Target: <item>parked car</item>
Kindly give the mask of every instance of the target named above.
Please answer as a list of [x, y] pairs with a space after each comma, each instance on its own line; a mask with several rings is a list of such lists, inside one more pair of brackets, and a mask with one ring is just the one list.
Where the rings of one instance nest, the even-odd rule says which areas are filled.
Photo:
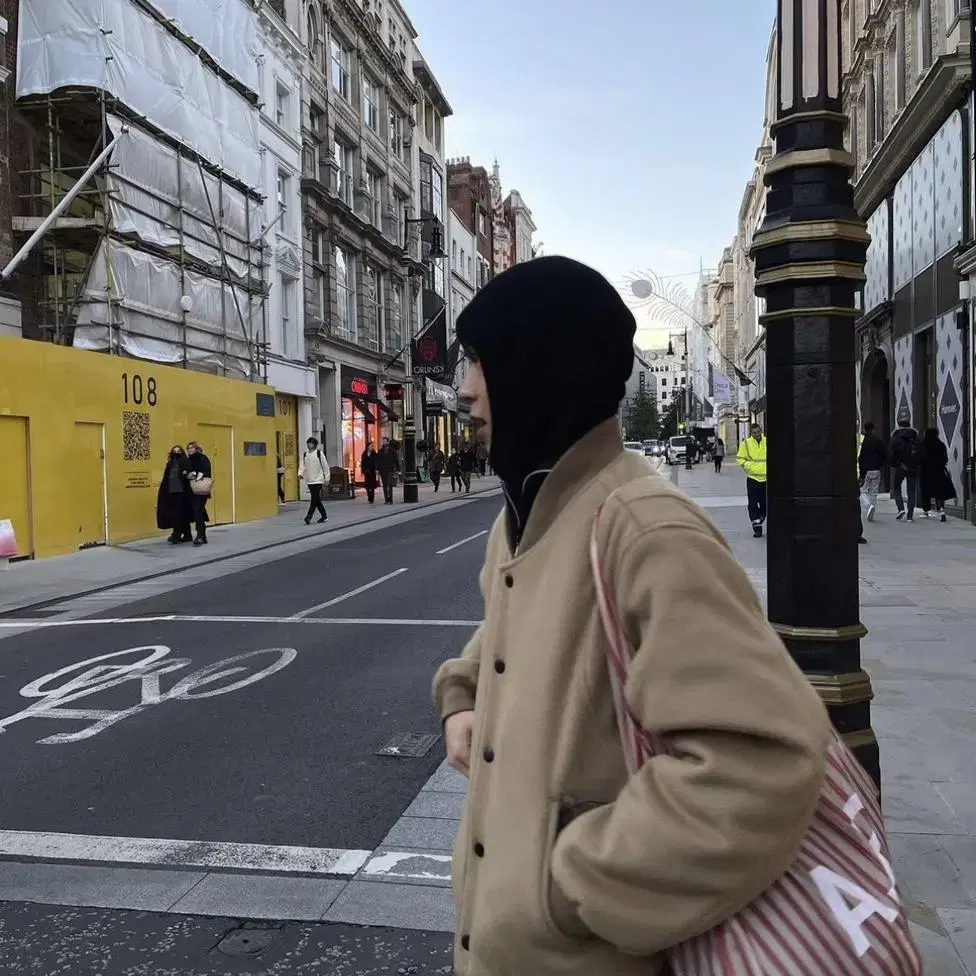
[[644, 457], [644, 451], [642, 443], [637, 441], [626, 441], [624, 444], [624, 448], [629, 451], [639, 454]]
[[689, 437], [685, 435], [674, 436], [669, 439], [666, 454], [666, 460], [669, 465], [685, 463], [688, 451]]

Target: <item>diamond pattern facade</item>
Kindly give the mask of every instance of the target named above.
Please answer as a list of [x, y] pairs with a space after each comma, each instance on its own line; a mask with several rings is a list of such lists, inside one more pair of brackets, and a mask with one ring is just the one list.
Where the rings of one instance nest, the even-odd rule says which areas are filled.
[[938, 424], [940, 433], [947, 445], [949, 456], [949, 470], [959, 498], [963, 498], [962, 485], [964, 469], [964, 429], [961, 395], [963, 388], [963, 351], [962, 332], [957, 328], [955, 314], [951, 312], [939, 318], [936, 324], [936, 335]]

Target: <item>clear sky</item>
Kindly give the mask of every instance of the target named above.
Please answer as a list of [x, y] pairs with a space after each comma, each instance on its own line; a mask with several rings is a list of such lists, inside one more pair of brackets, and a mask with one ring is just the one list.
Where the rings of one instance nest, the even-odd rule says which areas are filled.
[[[762, 131], [766, 55], [775, 8], [774, 0], [530, 0], [402, 0], [420, 36], [417, 41], [456, 113], [446, 123], [448, 156], [466, 156], [489, 169], [497, 156], [505, 189], [518, 189], [532, 210], [546, 254], [566, 254], [595, 266], [617, 285], [628, 275], [648, 268], [663, 276], [695, 273], [681, 280], [693, 289], [700, 260], [713, 268], [735, 233], [738, 210]], [[643, 333], [639, 339], [645, 347], [661, 337]]]

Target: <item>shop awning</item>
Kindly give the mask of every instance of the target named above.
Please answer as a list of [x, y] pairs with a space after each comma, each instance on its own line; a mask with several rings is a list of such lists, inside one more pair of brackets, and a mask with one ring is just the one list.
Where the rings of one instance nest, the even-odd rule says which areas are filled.
[[388, 405], [380, 401], [376, 401], [376, 405], [380, 410], [390, 420], [395, 422], [401, 420], [400, 416], [393, 411]]
[[370, 410], [366, 402], [360, 398], [356, 397], [349, 398], [362, 414], [368, 423], [375, 424], [377, 421], [375, 416]]

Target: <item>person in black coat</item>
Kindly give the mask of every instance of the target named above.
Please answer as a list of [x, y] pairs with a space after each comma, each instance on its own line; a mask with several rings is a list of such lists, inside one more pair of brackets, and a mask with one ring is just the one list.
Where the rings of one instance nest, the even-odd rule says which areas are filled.
[[944, 506], [945, 502], [956, 498], [956, 492], [948, 471], [948, 450], [935, 427], [926, 430], [923, 441], [923, 450], [920, 473], [921, 505], [924, 517], [929, 519], [933, 502], [942, 522], [946, 521]]
[[400, 467], [399, 459], [396, 452], [391, 445], [388, 438], [384, 438], [380, 450], [377, 455], [377, 470], [383, 485], [384, 497], [386, 504], [393, 504], [394, 498], [394, 488]]
[[172, 530], [168, 542], [173, 545], [191, 541], [191, 495], [187, 475], [187, 457], [181, 446], [177, 445], [170, 450], [159, 488], [157, 498], [156, 515], [157, 527], [162, 530]]
[[[194, 441], [187, 444], [187, 477], [189, 481], [198, 481], [204, 479], [213, 479], [211, 462], [198, 443]], [[192, 519], [196, 528], [196, 537], [193, 544], [197, 546], [207, 545], [207, 538], [206, 527], [209, 520], [206, 505], [210, 497], [209, 493], [196, 493], [191, 491], [190, 499], [191, 505]]]
[[375, 493], [378, 483], [378, 456], [372, 444], [368, 444], [360, 460], [360, 465], [369, 504], [373, 504], [375, 499]]

